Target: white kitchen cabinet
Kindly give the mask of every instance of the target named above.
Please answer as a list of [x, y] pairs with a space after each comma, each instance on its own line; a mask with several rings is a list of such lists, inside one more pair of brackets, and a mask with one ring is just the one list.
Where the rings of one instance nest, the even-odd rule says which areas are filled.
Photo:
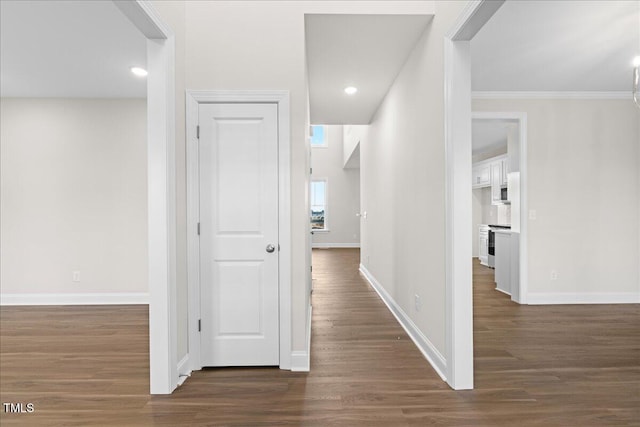
[[479, 248], [478, 252], [479, 256], [479, 260], [482, 265], [488, 266], [488, 239], [489, 225], [479, 225], [479, 238], [478, 240], [479, 244]]
[[509, 159], [504, 157], [501, 161], [501, 185], [505, 187], [508, 183], [509, 163]]
[[507, 294], [511, 295], [511, 257], [512, 253], [511, 248], [511, 235], [510, 231], [500, 231], [495, 231], [495, 275], [496, 289]]
[[501, 201], [502, 172], [502, 161], [499, 161], [491, 163], [491, 196], [492, 204], [499, 204]]
[[487, 187], [491, 185], [491, 179], [490, 164], [486, 163], [483, 163], [473, 167], [472, 172], [473, 183], [472, 184], [472, 188], [478, 188]]
[[491, 187], [491, 198], [492, 204], [500, 204], [504, 203], [501, 199], [501, 188], [508, 186], [509, 158], [507, 155], [502, 155], [479, 162], [473, 164], [472, 173], [472, 189], [487, 187]]

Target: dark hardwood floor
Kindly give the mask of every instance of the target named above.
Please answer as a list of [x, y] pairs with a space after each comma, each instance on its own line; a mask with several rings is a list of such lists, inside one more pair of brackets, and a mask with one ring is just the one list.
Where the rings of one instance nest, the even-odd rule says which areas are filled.
[[34, 413], [15, 414], [0, 412], [0, 424], [34, 426], [143, 425], [196, 426], [214, 425], [403, 426], [449, 425], [454, 426], [640, 426], [640, 309], [639, 305], [520, 306], [511, 302], [509, 297], [494, 290], [493, 271], [474, 263], [475, 391], [453, 392], [433, 371], [375, 293], [357, 273], [359, 251], [346, 249], [314, 251], [314, 279], [311, 373], [294, 373], [273, 368], [207, 369], [196, 373], [171, 396], [148, 396], [147, 307], [141, 306], [54, 307], [1, 307], [0, 312], [0, 401], [7, 402], [34, 403]]

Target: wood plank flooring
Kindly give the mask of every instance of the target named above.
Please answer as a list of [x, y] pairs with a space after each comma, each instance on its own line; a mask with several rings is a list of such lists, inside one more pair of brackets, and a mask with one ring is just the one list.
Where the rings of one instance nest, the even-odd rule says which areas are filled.
[[144, 425], [193, 426], [218, 425], [249, 426], [419, 426], [436, 425], [459, 426], [640, 426], [640, 309], [639, 305], [519, 306], [493, 288], [493, 271], [474, 263], [475, 391], [454, 392], [440, 380], [377, 296], [357, 273], [358, 249], [314, 250], [314, 296], [311, 373], [294, 373], [273, 368], [240, 368], [206, 369], [196, 373], [171, 396], [148, 396], [147, 308], [143, 306], [48, 307], [0, 307], [0, 401], [34, 403], [34, 414], [0, 413], [0, 424], [33, 426]]

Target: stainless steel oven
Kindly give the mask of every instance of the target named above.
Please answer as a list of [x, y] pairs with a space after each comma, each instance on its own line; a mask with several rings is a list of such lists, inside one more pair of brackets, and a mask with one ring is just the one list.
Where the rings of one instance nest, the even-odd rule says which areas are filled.
[[491, 268], [495, 268], [495, 235], [494, 231], [490, 228], [488, 234], [488, 266]]

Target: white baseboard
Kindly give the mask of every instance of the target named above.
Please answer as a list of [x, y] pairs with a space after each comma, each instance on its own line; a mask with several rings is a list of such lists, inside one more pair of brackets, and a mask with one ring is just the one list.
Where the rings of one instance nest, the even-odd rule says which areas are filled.
[[446, 360], [424, 334], [419, 329], [402, 309], [368, 270], [360, 263], [360, 271], [390, 310], [424, 356], [441, 378], [446, 382]]
[[177, 367], [177, 371], [179, 376], [178, 381], [178, 386], [180, 386], [185, 382], [187, 378], [191, 376], [192, 371], [190, 366], [189, 353], [187, 353], [178, 363]]
[[360, 248], [360, 243], [312, 243], [312, 248]]
[[640, 303], [640, 293], [635, 293], [631, 292], [627, 293], [530, 293], [527, 294], [527, 304], [532, 305], [587, 304], [636, 304]]
[[311, 331], [312, 313], [313, 307], [309, 307], [309, 313], [307, 321], [307, 347], [306, 351], [293, 351], [291, 355], [291, 370], [299, 372], [309, 372], [310, 370], [311, 337]]
[[509, 296], [511, 296], [511, 293], [499, 288], [496, 285], [495, 290], [500, 292]]
[[310, 370], [309, 363], [309, 355], [307, 351], [292, 351], [291, 356], [291, 371], [302, 372], [307, 372]]
[[0, 294], [0, 305], [6, 306], [19, 305], [125, 305], [136, 304], [149, 305], [149, 293], [60, 293], [58, 294]]

